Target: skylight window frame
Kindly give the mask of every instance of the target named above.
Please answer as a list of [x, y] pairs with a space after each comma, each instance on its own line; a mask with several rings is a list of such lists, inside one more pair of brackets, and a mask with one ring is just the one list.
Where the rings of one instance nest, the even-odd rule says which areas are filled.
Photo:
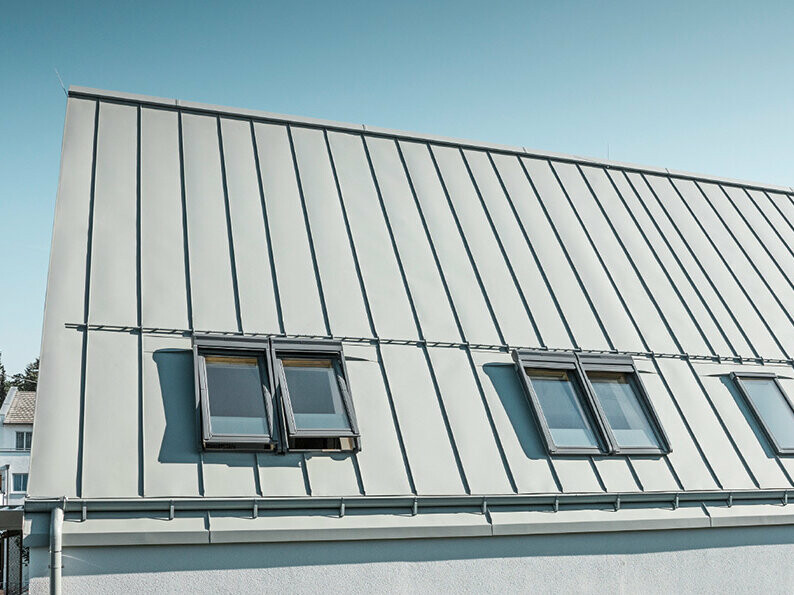
[[[193, 343], [196, 395], [196, 402], [200, 412], [201, 442], [205, 450], [273, 451], [279, 448], [279, 434], [274, 422], [273, 397], [274, 391], [270, 343], [267, 339], [237, 337], [231, 341], [229, 338], [194, 336]], [[260, 376], [262, 380], [262, 397], [264, 402], [268, 435], [260, 434], [247, 434], [213, 433], [210, 421], [210, 397], [206, 369], [205, 355], [236, 356], [257, 358]]]
[[[584, 383], [579, 363], [574, 353], [534, 352], [514, 351], [513, 356], [527, 397], [533, 410], [536, 423], [544, 439], [544, 445], [549, 455], [597, 455], [606, 454], [610, 447], [609, 443], [604, 440], [605, 430], [601, 427], [602, 421], [595, 408], [596, 406]], [[573, 382], [578, 386], [577, 395], [589, 421], [598, 446], [594, 447], [568, 446], [559, 446], [554, 441], [548, 421], [544, 412], [538, 395], [526, 371], [527, 368], [547, 370], [562, 370], [572, 372]]]
[[[611, 454], [622, 455], [665, 455], [671, 452], [670, 442], [643, 382], [632, 357], [627, 355], [607, 354], [578, 354], [577, 357], [588, 388], [603, 420], [603, 424], [606, 429], [611, 448]], [[615, 437], [606, 415], [601, 406], [600, 401], [586, 372], [612, 372], [626, 374], [634, 388], [642, 409], [659, 443], [659, 447], [621, 447]]]
[[[549, 455], [666, 455], [672, 451], [670, 442], [631, 356], [612, 354], [581, 354], [574, 352], [532, 351], [513, 350], [513, 358], [527, 397], [535, 415], [535, 421], [543, 437], [545, 447]], [[554, 443], [549, 425], [541, 406], [539, 398], [526, 371], [527, 368], [571, 371], [580, 391], [581, 404], [589, 415], [593, 431], [600, 447], [572, 447], [558, 446]], [[659, 447], [622, 447], [618, 444], [608, 420], [586, 372], [611, 372], [624, 373], [629, 377], [644, 413], [659, 443]]]
[[794, 455], [794, 447], [783, 447], [775, 437], [769, 426], [757, 408], [750, 396], [746, 386], [742, 381], [743, 378], [752, 379], [769, 379], [773, 380], [788, 407], [794, 412], [794, 405], [788, 395], [780, 381], [780, 377], [775, 372], [739, 372], [733, 371], [730, 375], [731, 379], [737, 387], [742, 397], [752, 413], [777, 455]]
[[[342, 343], [337, 341], [325, 340], [305, 340], [274, 338], [271, 341], [271, 356], [274, 381], [274, 394], [276, 398], [276, 406], [281, 413], [281, 429], [284, 437], [283, 448], [287, 448], [290, 439], [350, 439], [353, 445], [352, 449], [339, 449], [344, 452], [358, 452], [361, 448], [361, 437], [349, 386], [349, 377], [346, 366]], [[299, 429], [296, 423], [282, 360], [291, 358], [330, 359], [333, 364], [342, 401], [349, 424], [349, 429]], [[303, 448], [289, 447], [288, 451], [295, 452], [326, 450], [337, 450], [333, 449]]]

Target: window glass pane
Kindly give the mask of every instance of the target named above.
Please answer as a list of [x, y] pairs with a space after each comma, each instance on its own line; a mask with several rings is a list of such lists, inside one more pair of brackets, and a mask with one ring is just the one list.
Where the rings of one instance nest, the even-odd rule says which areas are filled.
[[526, 368], [526, 372], [537, 395], [555, 445], [565, 447], [599, 447], [588, 416], [582, 404], [582, 397], [578, 384], [569, 370], [547, 370]]
[[27, 489], [27, 484], [28, 474], [13, 474], [13, 490], [16, 492], [25, 492]]
[[18, 450], [22, 450], [25, 448], [24, 443], [24, 433], [22, 432], [16, 432], [16, 449]]
[[741, 380], [753, 405], [781, 448], [794, 448], [794, 415], [785, 398], [774, 379], [770, 378], [742, 378]]
[[263, 380], [260, 370], [259, 359], [255, 357], [206, 355], [205, 359], [209, 401], [211, 433], [216, 434], [269, 435], [262, 385]]
[[659, 440], [641, 402], [636, 385], [629, 375], [624, 373], [602, 372], [588, 372], [588, 377], [618, 445], [623, 448], [640, 447], [660, 448]]
[[26, 432], [25, 445], [26, 450], [30, 450], [32, 446], [32, 432]]
[[350, 424], [345, 410], [334, 364], [331, 360], [309, 359], [290, 359], [281, 359], [283, 365], [296, 427], [300, 430], [328, 429], [335, 430], [350, 430]]

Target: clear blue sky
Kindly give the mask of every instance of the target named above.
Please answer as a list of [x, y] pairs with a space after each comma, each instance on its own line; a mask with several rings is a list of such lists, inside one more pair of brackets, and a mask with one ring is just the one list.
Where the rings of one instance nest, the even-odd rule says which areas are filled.
[[66, 83], [310, 116], [510, 144], [588, 156], [612, 159], [794, 186], [794, 3], [788, 2], [557, 2], [226, 2], [201, 6], [196, 2], [15, 2], [3, 0], [0, 6], [0, 349], [9, 373], [19, 371], [38, 354], [65, 101], [52, 68], [57, 67]]

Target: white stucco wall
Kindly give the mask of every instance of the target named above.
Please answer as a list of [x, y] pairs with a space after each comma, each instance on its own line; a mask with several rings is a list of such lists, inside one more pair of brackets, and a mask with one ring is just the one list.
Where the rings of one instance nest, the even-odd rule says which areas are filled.
[[[318, 543], [70, 548], [64, 551], [64, 593], [180, 592], [245, 593], [277, 591], [290, 593], [451, 592], [560, 592], [681, 593], [710, 592], [747, 593], [794, 593], [794, 526], [781, 526], [599, 534]], [[45, 547], [31, 550], [31, 594], [48, 592], [48, 553]]]
[[29, 473], [30, 450], [16, 450], [16, 432], [32, 432], [33, 426], [17, 424], [10, 425], [0, 424], [0, 471], [8, 464], [8, 470], [3, 472], [7, 483], [2, 487], [7, 499], [6, 504], [22, 504], [25, 497], [25, 492], [13, 492], [13, 474]]

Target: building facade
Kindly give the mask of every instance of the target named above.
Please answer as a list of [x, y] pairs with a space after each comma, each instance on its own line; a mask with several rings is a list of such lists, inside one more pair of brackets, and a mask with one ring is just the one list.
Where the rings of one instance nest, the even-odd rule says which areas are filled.
[[32, 592], [183, 591], [424, 591], [751, 591], [789, 592], [794, 586], [794, 515], [787, 501], [794, 492], [794, 318], [794, 190], [785, 188], [339, 123], [73, 87], [69, 92], [45, 314], [35, 432], [49, 438], [34, 443], [25, 519]]
[[0, 409], [0, 483], [2, 494], [2, 505], [23, 505], [27, 489], [29, 466], [36, 398], [36, 391], [21, 391], [12, 386]]

